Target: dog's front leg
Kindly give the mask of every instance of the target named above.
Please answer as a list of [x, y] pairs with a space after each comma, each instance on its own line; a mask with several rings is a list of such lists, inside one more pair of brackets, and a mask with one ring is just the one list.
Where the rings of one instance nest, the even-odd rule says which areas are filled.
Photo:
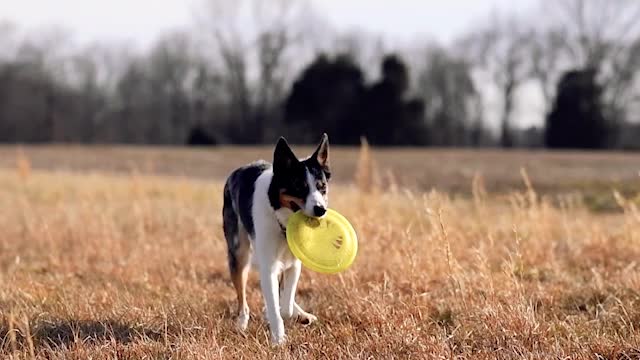
[[292, 266], [283, 273], [284, 277], [283, 282], [283, 293], [281, 299], [280, 312], [283, 319], [297, 318], [298, 321], [304, 324], [310, 324], [317, 321], [317, 317], [304, 311], [295, 301], [295, 297], [297, 286], [301, 271], [301, 265], [300, 261], [296, 261]]
[[284, 323], [279, 311], [279, 295], [278, 272], [274, 265], [275, 264], [264, 264], [260, 264], [260, 279], [261, 287], [265, 303], [267, 319], [268, 320], [271, 334], [272, 342], [276, 344], [282, 344], [285, 340]]
[[297, 260], [294, 264], [283, 272], [283, 292], [280, 304], [280, 313], [283, 319], [287, 320], [292, 318], [295, 314], [295, 294], [301, 271], [301, 263]]

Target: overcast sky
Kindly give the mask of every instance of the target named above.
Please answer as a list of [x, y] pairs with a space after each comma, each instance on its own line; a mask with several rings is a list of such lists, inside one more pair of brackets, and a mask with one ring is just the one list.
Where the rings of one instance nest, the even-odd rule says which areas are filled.
[[[55, 24], [64, 26], [73, 32], [76, 39], [80, 41], [88, 41], [97, 39], [126, 40], [142, 45], [147, 44], [160, 33], [169, 29], [189, 25], [193, 20], [194, 0], [0, 0], [0, 19], [4, 19], [29, 28], [35, 28]], [[356, 28], [384, 34], [391, 38], [400, 39], [412, 39], [423, 36], [433, 37], [445, 42], [468, 29], [473, 22], [486, 17], [493, 10], [522, 13], [531, 9], [537, 1], [530, 0], [348, 0], [312, 0], [317, 11], [335, 27], [344, 30]]]

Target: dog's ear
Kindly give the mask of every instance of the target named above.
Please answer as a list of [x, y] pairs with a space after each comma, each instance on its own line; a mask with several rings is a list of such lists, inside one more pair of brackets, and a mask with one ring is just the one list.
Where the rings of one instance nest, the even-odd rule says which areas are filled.
[[291, 168], [299, 161], [291, 149], [284, 137], [280, 137], [276, 145], [274, 152], [274, 163], [273, 161], [274, 173], [281, 172]]
[[329, 167], [329, 143], [328, 136], [325, 132], [322, 136], [320, 143], [315, 151], [312, 156], [312, 157], [316, 159], [321, 166], [328, 169]]

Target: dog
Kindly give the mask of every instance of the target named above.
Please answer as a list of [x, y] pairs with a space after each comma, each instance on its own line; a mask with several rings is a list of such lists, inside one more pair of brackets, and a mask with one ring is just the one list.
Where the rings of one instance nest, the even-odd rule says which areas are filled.
[[300, 209], [309, 217], [323, 218], [328, 206], [328, 182], [331, 177], [329, 165], [329, 143], [327, 134], [323, 134], [317, 149], [308, 157], [300, 160], [296, 157], [285, 139], [281, 137], [275, 146], [273, 164], [260, 160], [237, 169], [230, 174], [224, 186], [223, 228], [228, 248], [228, 263], [232, 282], [237, 293], [238, 307], [237, 327], [242, 330], [247, 329], [250, 313], [246, 300], [246, 282], [251, 265], [259, 270], [260, 283], [273, 344], [282, 344], [285, 340], [284, 320], [296, 319], [303, 323], [311, 323], [317, 320], [316, 316], [306, 312], [295, 302], [295, 294], [301, 270], [301, 263], [289, 250], [286, 239], [285, 230], [289, 216]]

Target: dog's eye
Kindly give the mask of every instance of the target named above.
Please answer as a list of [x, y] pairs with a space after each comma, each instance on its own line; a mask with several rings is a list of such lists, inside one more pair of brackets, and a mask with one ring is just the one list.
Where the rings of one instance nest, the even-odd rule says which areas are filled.
[[316, 185], [317, 189], [323, 194], [327, 193], [326, 192], [327, 187], [326, 183], [322, 182], [317, 182]]

